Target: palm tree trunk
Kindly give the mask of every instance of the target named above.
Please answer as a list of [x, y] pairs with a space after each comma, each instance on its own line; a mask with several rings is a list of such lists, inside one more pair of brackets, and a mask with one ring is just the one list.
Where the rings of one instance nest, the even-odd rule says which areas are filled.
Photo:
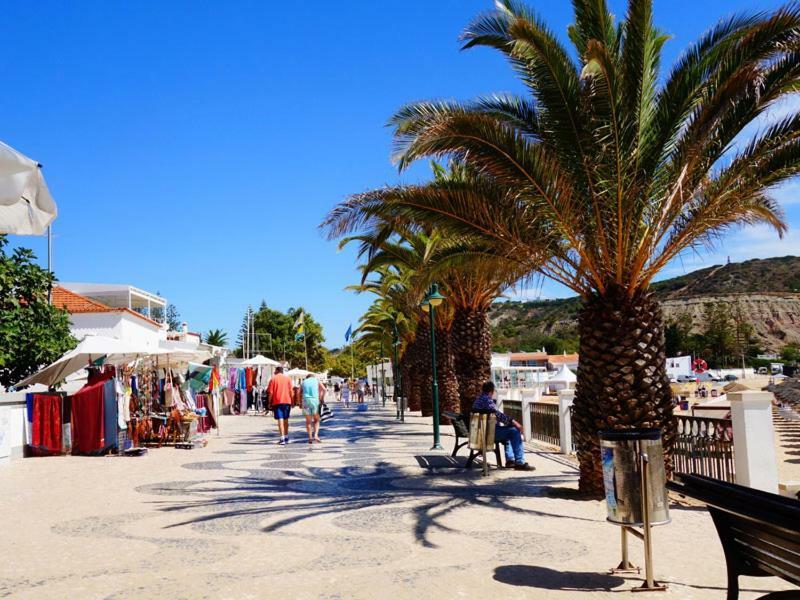
[[432, 359], [430, 343], [430, 328], [427, 321], [427, 316], [425, 316], [418, 326], [416, 331], [418, 347], [418, 362], [416, 366], [419, 383], [420, 409], [422, 416], [431, 416], [433, 411], [432, 396]]
[[409, 387], [403, 386], [408, 395], [408, 409], [414, 411], [421, 410], [423, 415], [432, 415], [431, 384], [431, 362], [429, 328], [426, 320], [421, 320], [417, 325], [414, 339], [408, 346], [407, 352], [409, 359], [406, 363], [408, 373], [406, 377]]
[[437, 355], [437, 375], [439, 391], [440, 412], [440, 422], [450, 422], [441, 417], [444, 411], [459, 412], [459, 382], [456, 374], [452, 338], [450, 329], [445, 326], [436, 328]]
[[451, 334], [454, 353], [454, 366], [458, 384], [460, 407], [460, 412], [465, 413], [470, 410], [475, 399], [479, 395], [482, 384], [491, 378], [491, 331], [486, 310], [478, 309], [456, 308]]
[[648, 292], [630, 298], [621, 289], [611, 289], [603, 295], [596, 295], [586, 300], [579, 316], [580, 359], [574, 408], [573, 425], [580, 468], [579, 490], [592, 495], [603, 495], [603, 477], [597, 430], [627, 428], [662, 428], [667, 472], [671, 472], [670, 456], [675, 434], [675, 423], [665, 360], [665, 347], [660, 306]]

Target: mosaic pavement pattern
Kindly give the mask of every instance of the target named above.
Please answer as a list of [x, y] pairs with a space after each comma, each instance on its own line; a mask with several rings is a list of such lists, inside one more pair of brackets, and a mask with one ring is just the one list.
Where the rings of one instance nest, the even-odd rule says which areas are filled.
[[[429, 421], [413, 416], [404, 425], [397, 422], [393, 411], [373, 406], [365, 413], [335, 409], [336, 417], [322, 428], [323, 444], [307, 445], [299, 416], [292, 417], [292, 444], [278, 447], [272, 418], [244, 416], [223, 418], [221, 436], [212, 436], [206, 448], [186, 452], [157, 448], [141, 459], [81, 459], [77, 457], [42, 459], [27, 463], [37, 474], [20, 473], [19, 478], [38, 476], [55, 491], [50, 503], [31, 493], [26, 514], [37, 514], [10, 547], [0, 547], [0, 597], [41, 598], [137, 598], [154, 593], [171, 598], [416, 598], [437, 595], [464, 597], [574, 597], [583, 593], [609, 597], [639, 583], [604, 573], [618, 558], [616, 529], [606, 524], [602, 503], [573, 500], [578, 475], [568, 461], [549, 459], [546, 453], [531, 454], [536, 473], [491, 470], [489, 477], [459, 468], [423, 469], [418, 458], [431, 457]], [[675, 598], [720, 597], [724, 584], [685, 586], [673, 576]], [[680, 515], [689, 530], [702, 530], [715, 539], [705, 513], [691, 512]], [[26, 498], [0, 498], [1, 519], [26, 502]], [[63, 509], [53, 509], [55, 499], [66, 502]], [[445, 436], [445, 447], [452, 447], [452, 437]], [[716, 579], [724, 583], [724, 566]], [[0, 525], [12, 526], [8, 517]]]

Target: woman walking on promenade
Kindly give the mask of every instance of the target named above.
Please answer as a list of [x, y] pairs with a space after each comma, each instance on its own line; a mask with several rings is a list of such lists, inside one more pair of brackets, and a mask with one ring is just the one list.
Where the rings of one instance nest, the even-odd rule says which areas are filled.
[[342, 384], [341, 395], [341, 401], [343, 401], [346, 408], [349, 407], [350, 393], [350, 388], [349, 381], [345, 380]]
[[319, 437], [320, 417], [320, 385], [314, 374], [308, 374], [302, 384], [302, 391], [303, 413], [305, 417], [308, 436], [308, 443], [321, 442]]

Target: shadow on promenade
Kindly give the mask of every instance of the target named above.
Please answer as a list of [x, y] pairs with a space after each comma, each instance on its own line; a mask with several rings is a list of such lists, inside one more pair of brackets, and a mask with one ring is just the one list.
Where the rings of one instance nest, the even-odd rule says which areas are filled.
[[559, 590], [580, 592], [591, 591], [610, 591], [625, 584], [625, 579], [614, 575], [586, 572], [560, 571], [538, 566], [524, 565], [506, 565], [495, 568], [494, 580], [510, 585], [550, 590]]
[[[508, 514], [512, 513], [579, 521], [595, 521], [587, 518], [520, 507], [516, 500], [547, 495], [559, 486], [570, 487], [577, 479], [571, 474], [544, 476], [515, 473], [513, 477], [483, 478], [478, 470], [449, 469], [425, 470], [415, 466], [399, 466], [390, 462], [392, 456], [413, 457], [421, 448], [420, 432], [402, 432], [386, 414], [354, 413], [339, 416], [324, 429], [324, 442], [311, 448], [300, 443], [282, 447], [274, 446], [275, 434], [270, 431], [243, 436], [232, 444], [246, 446], [239, 455], [226, 450], [231, 459], [183, 465], [191, 469], [215, 471], [212, 478], [190, 482], [155, 484], [138, 491], [159, 495], [181, 495], [180, 501], [159, 501], [161, 511], [178, 514], [186, 514], [187, 518], [168, 526], [172, 528], [230, 520], [256, 522], [270, 521], [259, 529], [267, 534], [321, 515], [345, 514], [364, 509], [390, 508], [403, 514], [413, 521], [412, 529], [418, 542], [427, 547], [435, 547], [429, 535], [433, 530], [449, 531], [441, 520], [453, 511], [464, 508], [481, 508]], [[324, 466], [331, 459], [336, 465]], [[231, 471], [220, 476], [220, 469]]]

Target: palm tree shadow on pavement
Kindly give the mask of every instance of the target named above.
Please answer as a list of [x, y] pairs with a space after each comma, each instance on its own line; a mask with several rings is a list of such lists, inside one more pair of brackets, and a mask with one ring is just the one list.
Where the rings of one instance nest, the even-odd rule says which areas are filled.
[[[168, 482], [142, 487], [138, 491], [160, 495], [180, 495], [181, 499], [155, 501], [164, 513], [185, 514], [187, 518], [167, 527], [209, 526], [226, 521], [252, 521], [247, 527], [267, 534], [322, 515], [351, 514], [363, 510], [366, 518], [375, 510], [401, 510], [417, 541], [426, 547], [436, 547], [430, 538], [431, 531], [451, 531], [442, 520], [456, 509], [476, 507], [502, 512], [563, 519], [592, 521], [585, 518], [520, 507], [518, 500], [546, 496], [554, 486], [575, 484], [576, 477], [570, 474], [547, 476], [528, 475], [509, 478], [483, 478], [477, 470], [418, 470], [389, 463], [383, 458], [398, 452], [413, 455], [419, 448], [418, 439], [390, 439], [388, 444], [376, 444], [388, 431], [381, 418], [376, 415], [355, 423], [352, 417], [339, 425], [328, 429], [327, 443], [320, 454], [300, 451], [300, 445], [281, 448], [264, 444], [264, 434], [247, 434], [231, 443], [252, 447], [241, 451], [247, 460], [232, 455], [231, 460], [205, 461], [183, 465], [187, 469], [215, 471], [213, 478], [190, 482]], [[258, 462], [259, 466], [247, 465], [247, 461]], [[324, 466], [331, 459], [335, 464]]]

